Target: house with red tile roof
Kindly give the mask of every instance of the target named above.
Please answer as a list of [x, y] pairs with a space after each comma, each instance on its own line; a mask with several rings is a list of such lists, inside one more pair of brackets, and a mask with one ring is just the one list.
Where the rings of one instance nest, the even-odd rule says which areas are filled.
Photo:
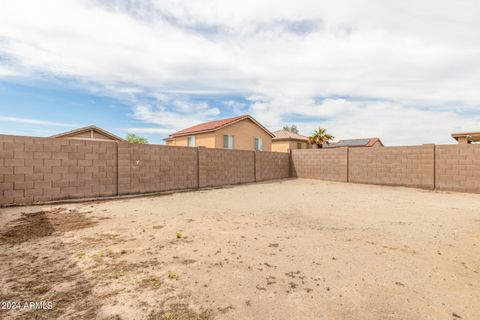
[[170, 134], [164, 141], [167, 145], [176, 146], [201, 147], [246, 150], [271, 151], [272, 139], [275, 135], [249, 115], [243, 115], [235, 117], [202, 123], [196, 125]]
[[316, 146], [309, 143], [308, 137], [285, 130], [278, 130], [273, 132], [275, 136], [272, 140], [272, 151], [279, 152], [288, 152], [294, 149], [307, 149], [316, 148]]

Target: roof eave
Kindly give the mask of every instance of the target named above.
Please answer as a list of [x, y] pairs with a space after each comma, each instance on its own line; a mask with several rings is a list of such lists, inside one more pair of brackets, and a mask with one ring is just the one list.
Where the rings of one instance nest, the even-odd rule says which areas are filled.
[[62, 137], [68, 138], [68, 136], [73, 134], [77, 134], [90, 131], [90, 130], [94, 130], [108, 137], [112, 138], [112, 140], [125, 141], [127, 141], [113, 134], [94, 125], [89, 125], [91, 126], [88, 126], [72, 130], [58, 134], [50, 136], [50, 138], [64, 138]]
[[175, 134], [169, 135], [169, 137], [165, 139], [172, 139], [178, 137], [187, 136], [204, 133], [213, 132], [218, 130], [221, 128], [219, 128], [215, 129], [203, 130], [189, 132], [187, 133]]
[[304, 139], [288, 138], [274, 138], [273, 137], [272, 142], [281, 141], [295, 141], [308, 142], [308, 139]]
[[273, 138], [274, 134], [267, 129], [252, 117], [249, 115], [245, 116], [228, 123], [213, 129], [203, 130], [193, 131], [184, 133], [176, 134], [169, 135], [169, 138], [172, 138], [186, 136], [204, 133], [213, 132], [217, 131], [221, 129], [229, 126], [244, 120], [247, 119], [251, 120], [253, 122]]

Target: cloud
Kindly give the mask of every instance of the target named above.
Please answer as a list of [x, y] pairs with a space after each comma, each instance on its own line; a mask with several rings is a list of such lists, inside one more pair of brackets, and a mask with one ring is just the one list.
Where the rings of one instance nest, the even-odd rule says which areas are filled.
[[130, 128], [125, 128], [121, 130], [128, 132], [126, 133], [144, 133], [157, 134], [168, 135], [173, 132], [169, 129], [154, 127], [134, 127]]
[[160, 128], [170, 133], [203, 121], [207, 119], [212, 119], [220, 113], [219, 108], [211, 107], [206, 103], [196, 103], [180, 98], [173, 98], [168, 95], [156, 96], [156, 101], [152, 101], [148, 104], [136, 103], [133, 109], [132, 118], [151, 124], [156, 124], [160, 126]]
[[5, 116], [1, 116], [0, 114], [0, 122], [7, 122], [14, 123], [27, 124], [43, 126], [50, 126], [65, 127], [69, 127], [71, 128], [79, 126], [76, 124], [63, 123], [53, 122], [35, 119], [24, 118]]
[[[309, 0], [262, 1], [168, 0], [159, 1], [109, 0], [97, 1], [49, 0], [38, 2], [19, 0], [3, 1], [0, 13], [0, 79], [9, 76], [46, 79], [65, 76], [74, 79], [100, 94], [106, 94], [130, 101], [132, 106], [131, 118], [167, 129], [177, 129], [220, 116], [224, 110], [249, 112], [273, 130], [287, 123], [291, 114], [305, 132], [318, 125], [326, 126], [339, 137], [380, 136], [389, 144], [447, 141], [449, 130], [478, 129], [480, 109], [480, 38], [477, 33], [480, 28], [480, 2], [473, 0], [436, 0], [387, 2], [380, 0], [340, 0], [333, 2]], [[227, 105], [232, 96], [241, 97], [247, 106]], [[218, 103], [212, 102], [211, 96], [216, 96]]]
[[[415, 144], [434, 143], [453, 143], [450, 133], [466, 129], [474, 129], [480, 127], [480, 115], [464, 117], [450, 110], [437, 110], [433, 111], [411, 107], [406, 107], [396, 103], [381, 101], [372, 102], [358, 101], [350, 101], [343, 99], [328, 99], [315, 107], [319, 109], [317, 113], [322, 119], [322, 125], [330, 129], [335, 136], [343, 139], [359, 137], [382, 137], [388, 137], [388, 143], [396, 145]], [[309, 134], [318, 126], [316, 122], [308, 122], [303, 125]], [[455, 123], [461, 123], [461, 126], [455, 126]]]
[[0, 65], [0, 78], [5, 78], [15, 76], [19, 76], [20, 74], [12, 69], [5, 66]]

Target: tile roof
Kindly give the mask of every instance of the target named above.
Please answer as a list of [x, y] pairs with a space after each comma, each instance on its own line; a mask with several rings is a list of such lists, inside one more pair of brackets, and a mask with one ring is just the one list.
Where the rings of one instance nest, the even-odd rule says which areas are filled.
[[249, 115], [244, 115], [240, 116], [223, 119], [207, 122], [196, 125], [170, 134], [168, 138], [163, 140], [168, 140], [168, 139], [176, 136], [180, 136], [194, 133], [214, 131], [221, 128], [245, 119], [249, 119], [260, 127], [273, 137], [273, 134], [264, 127]]
[[272, 140], [272, 141], [287, 140], [291, 140], [308, 141], [308, 137], [298, 134], [284, 130], [278, 130], [273, 132], [273, 133], [275, 136]]
[[363, 138], [361, 139], [348, 139], [340, 140], [337, 142], [332, 143], [324, 145], [324, 147], [328, 148], [345, 147], [370, 147], [374, 145], [375, 145], [375, 143], [379, 142], [382, 147], [383, 145], [379, 138]]

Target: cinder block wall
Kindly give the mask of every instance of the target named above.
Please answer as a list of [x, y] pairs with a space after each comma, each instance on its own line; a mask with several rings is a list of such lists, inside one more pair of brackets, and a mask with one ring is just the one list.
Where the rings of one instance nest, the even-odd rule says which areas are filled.
[[347, 182], [348, 180], [348, 148], [339, 148], [337, 149], [296, 149], [291, 151], [291, 173], [292, 177], [317, 179], [334, 181]]
[[119, 194], [128, 194], [157, 192], [170, 190], [191, 189], [198, 187], [197, 162], [197, 148], [175, 147], [171, 146], [132, 144], [123, 141], [119, 145]]
[[437, 145], [435, 154], [436, 158], [435, 162], [436, 164], [436, 188], [440, 190], [447, 190], [465, 192], [471, 192], [480, 193], [480, 145]]
[[255, 182], [255, 165], [254, 152], [251, 151], [235, 150], [213, 149], [207, 148], [198, 148], [199, 156], [199, 187], [208, 187], [226, 185]]
[[27, 204], [54, 200], [135, 194], [236, 184], [288, 177], [290, 157], [287, 153], [258, 152], [248, 151], [131, 144], [126, 142], [106, 142], [0, 135], [0, 205], [13, 204]]
[[421, 146], [397, 147], [367, 148], [349, 148], [349, 182], [371, 184], [414, 187], [429, 189], [434, 189], [434, 145], [425, 145]]
[[289, 167], [290, 157], [288, 153], [278, 152], [260, 152], [256, 151], [255, 154], [255, 167], [256, 181], [261, 181], [275, 179], [287, 178], [290, 176]]
[[0, 199], [0, 204], [30, 203], [70, 198], [78, 198], [116, 195], [117, 182], [116, 171], [117, 157], [117, 144], [108, 142], [92, 142], [88, 141], [0, 135], [0, 191], [2, 195]]
[[283, 153], [146, 145], [61, 139], [0, 135], [0, 205], [13, 204], [25, 204], [55, 200], [144, 193], [217, 186], [244, 183], [289, 177], [310, 178], [336, 181], [401, 186], [480, 193], [480, 145], [448, 145], [438, 146], [430, 145], [403, 147], [292, 150], [291, 154]]

